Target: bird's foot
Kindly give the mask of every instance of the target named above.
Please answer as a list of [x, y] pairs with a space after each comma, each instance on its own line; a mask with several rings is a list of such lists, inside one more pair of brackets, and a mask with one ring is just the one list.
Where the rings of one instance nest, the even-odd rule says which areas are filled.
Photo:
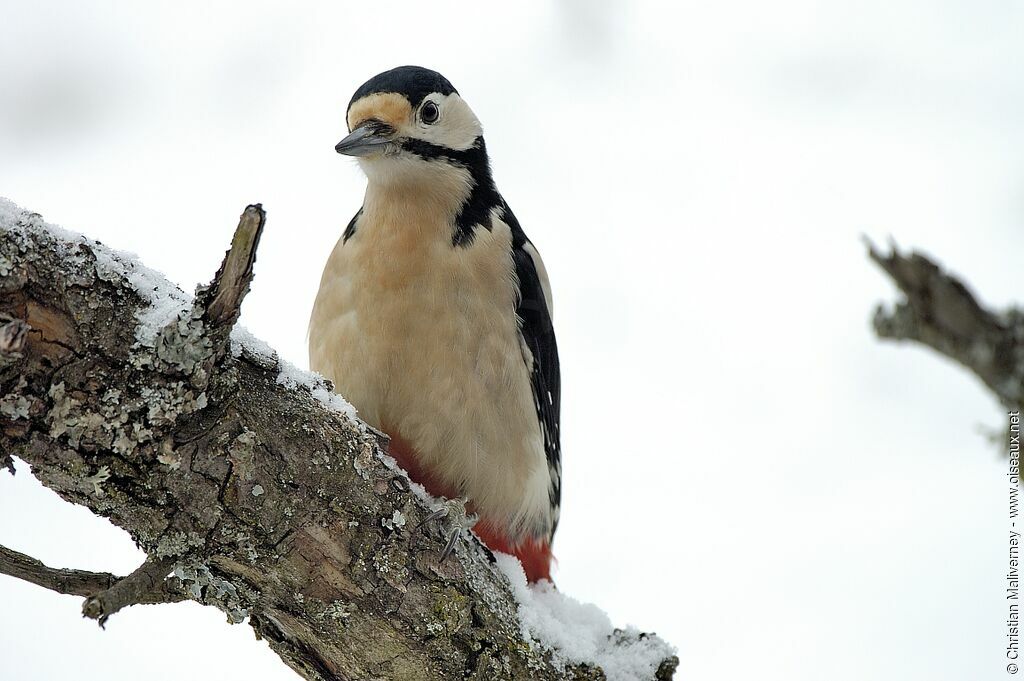
[[474, 526], [478, 519], [477, 514], [468, 512], [466, 506], [466, 499], [458, 498], [451, 498], [444, 501], [441, 506], [424, 519], [419, 526], [424, 527], [429, 523], [444, 518], [448, 519], [449, 532], [447, 542], [441, 556], [441, 561], [445, 560], [453, 551], [460, 538]]

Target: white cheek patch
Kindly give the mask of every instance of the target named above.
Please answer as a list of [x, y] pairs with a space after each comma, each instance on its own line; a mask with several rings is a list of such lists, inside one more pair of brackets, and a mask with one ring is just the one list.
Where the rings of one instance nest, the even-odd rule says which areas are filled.
[[421, 121], [417, 112], [414, 123], [406, 133], [410, 136], [436, 145], [462, 151], [472, 147], [476, 139], [482, 135], [482, 128], [474, 113], [458, 94], [454, 93], [446, 96], [432, 94], [423, 101], [432, 101], [438, 106], [440, 114], [437, 122], [429, 125]]

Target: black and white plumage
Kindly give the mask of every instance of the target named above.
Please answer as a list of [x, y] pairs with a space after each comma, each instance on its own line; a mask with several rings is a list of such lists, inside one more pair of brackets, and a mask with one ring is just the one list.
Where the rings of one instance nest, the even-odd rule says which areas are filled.
[[465, 497], [481, 518], [476, 531], [492, 548], [518, 554], [531, 580], [549, 577], [550, 545], [559, 516], [561, 464], [559, 442], [560, 379], [549, 282], [542, 259], [495, 186], [479, 121], [450, 83], [440, 73], [408, 65], [378, 75], [356, 90], [346, 114], [350, 134], [336, 146], [337, 152], [357, 157], [369, 180], [364, 203], [344, 231], [325, 268], [310, 324], [310, 363], [355, 405], [364, 419], [392, 436], [392, 452], [415, 478], [436, 494]]
[[551, 530], [552, 537], [556, 529], [560, 510], [561, 481], [560, 422], [560, 365], [552, 318], [553, 307], [548, 278], [539, 254], [522, 229], [508, 205], [502, 199], [502, 218], [511, 226], [513, 237], [512, 250], [519, 291], [519, 301], [515, 313], [520, 322], [520, 330], [529, 355], [523, 354], [531, 374], [531, 382], [538, 419], [543, 430], [545, 451], [552, 486], [550, 497], [554, 518]]

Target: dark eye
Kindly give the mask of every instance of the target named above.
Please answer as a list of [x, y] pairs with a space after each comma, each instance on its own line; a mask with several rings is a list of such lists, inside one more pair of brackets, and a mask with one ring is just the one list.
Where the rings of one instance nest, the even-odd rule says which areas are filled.
[[438, 107], [434, 102], [428, 101], [421, 107], [420, 114], [421, 120], [426, 124], [433, 124], [439, 119], [439, 111]]

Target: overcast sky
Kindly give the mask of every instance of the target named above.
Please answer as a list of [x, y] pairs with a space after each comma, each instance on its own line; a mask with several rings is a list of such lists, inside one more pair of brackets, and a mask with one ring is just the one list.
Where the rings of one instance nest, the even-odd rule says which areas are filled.
[[[48, 219], [139, 256], [188, 291], [212, 277], [244, 205], [262, 201], [269, 217], [242, 323], [292, 362], [306, 366], [305, 329], [323, 262], [360, 202], [365, 183], [355, 163], [334, 153], [351, 93], [372, 74], [406, 62], [431, 67], [447, 75], [482, 120], [499, 188], [544, 256], [552, 282], [563, 371], [564, 499], [556, 549], [560, 590], [606, 609], [614, 621], [656, 631], [680, 648], [680, 680], [957, 680], [1005, 678], [1007, 491], [1004, 460], [980, 431], [1006, 426], [999, 406], [967, 372], [925, 350], [878, 343], [868, 325], [874, 304], [896, 294], [865, 256], [861, 235], [923, 249], [966, 277], [985, 302], [1001, 306], [1020, 298], [1024, 257], [1024, 5], [1007, 1], [592, 2], [432, 3], [155, 3], [0, 0], [0, 194]], [[295, 679], [247, 626], [227, 626], [222, 612], [192, 604], [132, 608], [112, 617], [105, 632], [79, 615], [80, 601], [0, 576], [0, 679]], [[43, 489], [22, 468], [15, 478], [0, 474], [0, 543], [55, 565], [127, 573], [143, 558], [125, 533]]]

